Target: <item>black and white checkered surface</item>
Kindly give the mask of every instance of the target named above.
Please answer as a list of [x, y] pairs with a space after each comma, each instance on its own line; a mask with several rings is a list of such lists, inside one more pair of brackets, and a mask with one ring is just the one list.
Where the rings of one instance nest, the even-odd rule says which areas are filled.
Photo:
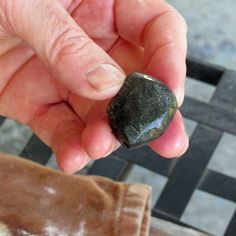
[[[78, 174], [92, 174], [106, 176], [113, 179], [131, 182], [137, 182], [149, 184], [153, 187], [153, 216], [180, 224], [199, 229], [212, 235], [223, 235], [232, 236], [236, 235], [236, 72], [197, 61], [188, 60], [188, 78], [186, 84], [186, 99], [181, 109], [185, 119], [186, 130], [190, 138], [190, 147], [186, 154], [180, 159], [167, 160], [160, 157], [147, 147], [130, 151], [121, 148], [108, 158], [93, 162], [90, 166], [82, 170]], [[0, 117], [0, 151], [19, 155], [42, 164], [56, 168], [55, 158], [50, 149], [41, 142], [34, 136], [29, 128], [20, 125], [11, 120]]]

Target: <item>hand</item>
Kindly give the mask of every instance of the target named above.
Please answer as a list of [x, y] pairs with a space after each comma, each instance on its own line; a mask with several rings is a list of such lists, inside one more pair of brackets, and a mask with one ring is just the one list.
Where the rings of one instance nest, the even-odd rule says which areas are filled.
[[[184, 81], [186, 70], [185, 62], [186, 52], [186, 25], [184, 19], [170, 6], [165, 1], [159, 0], [64, 0], [0, 0], [0, 114], [9, 117], [29, 126], [45, 143], [51, 147], [56, 155], [59, 166], [67, 173], [72, 173], [86, 165], [90, 160], [107, 156], [120, 145], [112, 133], [107, 120], [106, 111], [107, 101], [118, 92], [125, 78], [125, 74], [134, 71], [141, 71], [161, 79], [176, 95], [180, 106], [184, 95]], [[163, 136], [149, 144], [161, 156], [170, 157], [180, 156], [186, 149], [188, 145], [188, 139], [185, 132], [181, 115], [178, 111], [170, 126]]]

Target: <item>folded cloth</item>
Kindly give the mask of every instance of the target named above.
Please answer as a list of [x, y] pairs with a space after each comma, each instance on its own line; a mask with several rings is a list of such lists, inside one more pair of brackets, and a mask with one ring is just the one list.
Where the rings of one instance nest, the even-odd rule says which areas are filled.
[[4, 154], [0, 154], [0, 236], [34, 236], [38, 235], [49, 236], [133, 236], [145, 236], [149, 235], [150, 214], [150, 187], [142, 184], [128, 184], [115, 182], [106, 178], [95, 176], [71, 176], [39, 165], [21, 158]]

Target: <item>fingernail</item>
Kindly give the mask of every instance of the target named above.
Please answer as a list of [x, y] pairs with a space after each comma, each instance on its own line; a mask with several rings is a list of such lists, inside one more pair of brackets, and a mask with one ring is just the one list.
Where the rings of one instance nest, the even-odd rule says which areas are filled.
[[112, 89], [116, 87], [119, 88], [121, 87], [125, 78], [125, 74], [121, 71], [115, 67], [109, 64], [103, 64], [101, 65], [100, 65], [92, 71], [88, 72], [86, 76], [90, 85], [98, 91], [102, 91]]
[[175, 95], [177, 100], [178, 106], [179, 107], [183, 104], [184, 98], [184, 86], [179, 87], [177, 90], [176, 88]]
[[103, 157], [107, 157], [109, 155], [113, 152], [117, 150], [115, 149], [118, 149], [118, 143], [117, 139], [113, 136], [111, 144], [107, 152]]

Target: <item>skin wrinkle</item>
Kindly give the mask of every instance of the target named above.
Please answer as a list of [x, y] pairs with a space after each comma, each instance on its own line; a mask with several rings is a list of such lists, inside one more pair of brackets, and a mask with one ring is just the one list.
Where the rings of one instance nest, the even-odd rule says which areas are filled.
[[67, 104], [62, 102], [57, 103], [53, 104], [52, 104], [42, 107], [42, 109], [36, 113], [32, 119], [28, 122], [28, 124], [32, 129], [37, 131], [38, 129], [37, 124], [40, 123], [38, 124], [42, 123], [40, 121], [45, 119], [45, 115], [46, 117], [48, 113], [53, 112], [57, 106], [63, 107], [61, 106], [65, 105], [63, 106], [69, 110], [65, 111], [68, 113], [68, 111], [72, 113], [71, 114], [73, 113], [73, 118], [72, 116], [69, 120], [68, 118], [63, 121], [58, 123], [51, 134], [46, 143], [50, 146], [53, 147], [55, 152], [56, 152], [56, 145], [53, 143], [56, 143], [58, 139], [64, 131], [63, 130], [64, 127], [65, 131], [67, 127], [74, 122], [77, 123], [81, 123], [80, 125], [84, 126], [84, 124], [80, 118], [70, 109], [69, 108]]
[[[155, 47], [157, 48], [152, 49], [151, 54], [148, 56], [149, 60], [145, 62], [145, 67], [146, 69], [150, 60], [151, 62], [156, 53], [157, 54], [159, 50], [161, 50], [165, 47], [171, 47], [175, 48], [177, 47], [175, 39], [173, 36], [172, 32], [171, 32], [168, 34], [166, 34], [166, 32], [169, 27], [169, 25], [164, 26], [164, 25], [161, 26], [166, 29], [165, 30], [164, 32], [164, 29], [162, 34], [165, 35], [166, 40], [163, 40], [163, 43]], [[169, 9], [165, 11], [161, 14], [155, 17], [147, 23], [147, 24], [144, 28], [143, 32], [142, 33], [142, 44], [145, 45], [145, 42], [148, 37], [147, 35], [150, 34], [150, 31], [153, 25], [157, 22], [161, 21], [161, 19], [167, 17], [167, 15], [177, 14], [179, 18], [180, 17], [181, 17], [170, 5], [170, 9]], [[180, 54], [183, 54], [185, 58], [186, 54], [186, 48], [182, 51], [185, 52]], [[183, 21], [184, 28], [186, 28], [186, 24], [184, 20]], [[149, 46], [148, 44], [147, 47]]]
[[[114, 11], [115, 6], [114, 4], [114, 0], [110, 0], [100, 1], [97, 4], [96, 1], [87, 0], [80, 3], [80, 7], [73, 12], [72, 16], [75, 20], [81, 27], [93, 40], [97, 44], [101, 47], [107, 52], [112, 46], [119, 37], [116, 27]], [[88, 22], [87, 15], [91, 15], [91, 18]], [[102, 13], [99, 15], [97, 14], [97, 10]], [[96, 13], [94, 10], [95, 6], [97, 8]], [[89, 30], [93, 27], [93, 31]], [[112, 11], [109, 9], [113, 9]]]
[[165, 11], [159, 15], [155, 16], [154, 16], [149, 20], [141, 33], [141, 44], [144, 45], [145, 45], [145, 40], [146, 36], [145, 38], [146, 35], [153, 23], [154, 22], [157, 20], [158, 20], [164, 15], [172, 11], [169, 9]]
[[27, 121], [27, 123], [32, 129], [33, 131], [35, 128], [34, 122], [36, 124], [37, 122], [36, 121], [45, 115], [52, 107], [61, 104], [59, 103], [55, 104], [50, 104], [46, 106], [46, 105], [44, 106], [36, 112], [35, 113], [30, 120]]
[[[1, 89], [0, 95], [4, 93], [11, 84], [14, 83], [14, 78], [16, 78], [15, 75], [20, 72], [20, 70], [24, 68], [24, 66], [26, 66], [32, 58], [36, 57], [34, 56], [33, 56], [29, 59], [19, 67], [11, 77], [6, 84], [2, 90]], [[29, 119], [30, 120], [25, 120], [17, 119], [17, 121], [22, 123], [23, 124], [30, 124], [32, 119], [33, 121], [35, 116], [39, 116], [40, 114], [45, 113], [48, 109], [48, 107], [55, 105], [53, 104], [49, 104], [51, 105], [43, 106], [43, 107], [38, 109], [38, 110], [33, 116], [33, 118]], [[1, 98], [0, 96], [0, 100], [1, 102]]]
[[71, 1], [67, 0], [60, 0], [60, 1], [65, 9], [67, 9], [68, 13], [72, 15], [75, 9], [77, 9], [80, 5], [83, 0], [69, 0]]
[[[33, 52], [30, 50], [27, 56], [21, 61], [23, 62], [18, 65], [17, 64], [19, 63], [19, 59], [17, 62], [14, 66], [15, 66], [15, 69], [13, 71], [10, 67], [11, 70], [9, 71], [8, 69], [7, 74], [8, 78], [0, 77], [1, 82], [3, 81], [6, 83], [2, 85], [0, 82], [0, 96], [2, 95], [7, 88], [11, 80], [13, 80], [15, 76], [20, 70], [22, 68], [31, 60], [34, 56]], [[16, 47], [9, 51], [8, 52], [8, 53], [13, 52], [18, 49], [18, 50], [20, 49]], [[1, 66], [1, 61], [5, 54], [7, 57], [7, 53], [6, 53], [1, 56], [0, 57], [0, 64]], [[4, 61], [3, 61], [3, 65], [4, 65]], [[3, 68], [4, 71], [4, 66]], [[20, 46], [21, 48], [21, 45]]]
[[0, 45], [0, 58], [5, 54], [9, 53], [7, 52], [11, 50], [12, 50], [16, 47], [20, 45], [23, 41], [19, 38], [13, 38], [13, 39], [7, 36], [6, 35], [5, 39], [3, 35], [2, 37], [0, 37], [1, 44]]
[[[68, 162], [61, 166], [61, 162], [59, 158], [58, 164], [61, 169], [65, 172], [69, 174], [71, 174], [82, 168], [86, 165], [91, 161], [91, 159], [80, 143], [81, 137], [80, 133], [82, 132], [78, 129], [76, 134], [70, 134], [70, 140], [72, 141], [76, 140], [77, 144], [76, 144], [75, 148], [78, 148], [80, 153], [82, 153], [82, 154], [79, 159], [80, 159], [80, 168], [73, 164], [74, 160], [77, 156], [73, 156], [73, 160], [70, 156], [68, 156], [67, 161]], [[65, 146], [68, 142], [68, 136], [63, 138], [61, 137], [65, 136], [65, 128], [67, 124], [72, 126], [73, 123], [76, 124], [79, 122], [76, 120], [70, 120], [72, 121], [64, 122], [64, 124], [59, 124], [57, 133], [51, 142], [51, 147], [53, 148], [54, 152], [56, 155], [60, 155], [60, 153], [65, 151]], [[77, 130], [73, 130], [74, 133]]]
[[159, 53], [157, 52], [159, 51], [166, 47], [174, 47], [175, 45], [176, 44], [172, 41], [168, 42], [167, 42], [162, 45], [159, 47], [158, 47], [153, 51], [152, 52], [152, 53], [149, 58], [149, 61], [147, 61], [146, 62], [146, 66], [145, 64], [144, 68], [147, 68], [149, 62], [150, 61], [151, 61], [155, 55], [155, 54]]
[[1, 0], [0, 3], [0, 22], [2, 26], [0, 29], [2, 28], [2, 30], [1, 31], [6, 34], [10, 35], [12, 35], [8, 33], [10, 32], [14, 32], [12, 30], [12, 28], [9, 22], [10, 22], [9, 20], [9, 16], [4, 13], [7, 12], [8, 12], [10, 8], [9, 6], [11, 3], [11, 1], [5, 0]]
[[[48, 53], [48, 57], [49, 59], [48, 63], [52, 65], [52, 66], [56, 64], [61, 63], [60, 62], [64, 56], [70, 54], [75, 55], [79, 52], [83, 51], [83, 49], [89, 46], [92, 42], [84, 35], [80, 35], [76, 33], [74, 29], [67, 29], [60, 34], [50, 47], [50, 49]], [[66, 35], [71, 35], [72, 36], [68, 36]]]
[[[112, 48], [109, 52], [109, 55], [113, 58], [115, 58], [117, 62], [123, 69], [126, 73], [127, 74], [131, 73], [134, 71], [139, 71], [145, 73], [144, 62], [143, 64], [144, 58], [144, 48], [138, 47], [125, 40], [121, 38], [120, 39]], [[137, 63], [137, 58], [139, 58], [139, 60]]]
[[110, 54], [113, 48], [117, 46], [116, 45], [120, 42], [118, 41], [122, 38], [118, 37], [116, 41], [114, 43], [107, 51], [108, 54]]
[[[164, 25], [159, 23], [163, 21], [163, 19], [170, 17], [172, 17], [174, 13], [178, 18], [178, 19], [181, 23], [183, 31], [185, 36], [187, 35], [187, 29], [186, 24], [183, 18], [177, 12], [172, 9], [165, 12], [158, 17], [155, 18], [146, 26], [142, 36], [142, 41], [146, 48], [149, 46], [147, 42], [145, 46], [145, 39], [149, 38], [149, 36], [150, 32], [155, 25], [155, 23], [160, 24], [160, 29], [162, 27], [163, 30], [157, 33], [159, 34], [155, 35], [153, 34], [151, 35], [158, 37], [159, 39], [157, 40], [165, 42], [163, 44], [157, 45], [161, 48], [163, 45], [171, 43], [176, 45], [174, 46], [176, 47], [178, 46], [176, 40], [176, 38], [173, 31], [173, 21], [171, 25], [169, 22]], [[187, 47], [186, 43], [182, 49], [181, 47], [180, 53], [184, 55], [184, 58], [186, 55]], [[160, 40], [160, 37], [161, 36], [165, 39]], [[154, 51], [157, 49], [155, 48], [151, 50]], [[148, 57], [152, 57], [152, 55], [151, 55]]]
[[96, 107], [95, 103], [96, 103], [95, 101], [83, 98], [78, 98], [75, 94], [71, 93], [68, 99], [68, 102], [72, 107], [76, 113], [85, 124], [87, 124], [88, 120], [90, 111], [91, 113], [91, 118], [92, 116], [92, 110], [94, 106]]
[[[174, 73], [172, 72], [171, 76], [168, 77], [171, 78], [171, 80], [169, 80], [167, 86], [174, 92], [178, 102], [178, 106], [179, 108], [182, 104], [184, 99], [184, 76], [186, 73], [186, 64], [184, 63], [183, 62], [181, 70], [182, 74], [181, 78], [178, 79], [180, 80], [178, 86], [179, 87], [175, 86], [173, 78], [174, 78]], [[175, 72], [174, 70], [180, 69], [180, 66], [176, 67], [176, 63], [175, 59], [181, 57], [181, 59], [185, 60], [184, 59], [184, 57], [182, 58], [182, 54], [180, 52], [176, 52], [174, 56], [170, 54], [166, 53], [165, 62], [165, 63], [170, 65], [172, 66], [172, 70]], [[146, 64], [146, 68], [148, 68], [151, 61], [152, 64], [155, 60], [156, 54], [157, 56], [159, 52], [164, 50], [164, 49], [168, 52], [172, 51], [174, 50], [170, 50], [175, 47], [175, 44], [174, 44], [170, 42], [170, 43], [167, 44], [162, 46], [161, 48], [157, 48], [155, 54], [154, 53], [151, 59], [150, 57], [149, 63]], [[165, 82], [167, 78], [162, 75], [162, 76], [159, 75], [158, 77], [161, 81]]]
[[[27, 32], [30, 27], [30, 23], [27, 19], [31, 19], [32, 9], [30, 9], [30, 0], [23, 0], [25, 1], [17, 0], [12, 1], [10, 0], [0, 0], [0, 4], [5, 1], [4, 7], [3, 5], [3, 10], [5, 13], [4, 15], [6, 19], [6, 25], [4, 25], [5, 28], [8, 33], [13, 36], [18, 36], [23, 32]], [[24, 17], [24, 19], [23, 17], [19, 23], [19, 20], [18, 20], [23, 13]], [[34, 4], [38, 4], [38, 1], [35, 1]], [[40, 5], [36, 8], [40, 9]], [[46, 2], [48, 1], [44, 1], [42, 2]]]
[[[136, 27], [135, 23], [136, 25], [138, 20], [139, 21], [141, 20], [139, 19], [135, 19], [131, 14], [127, 14], [127, 20], [125, 20], [129, 23], [127, 28], [125, 32], [123, 27], [121, 27], [121, 24], [124, 24], [123, 19], [119, 19], [121, 14], [120, 11], [124, 8], [122, 2], [123, 4], [122, 0], [116, 0], [116, 16], [118, 24], [117, 25], [117, 29], [121, 36], [125, 39], [129, 41], [138, 45], [139, 46], [143, 46], [142, 43], [142, 33], [145, 28], [144, 26], [141, 32], [139, 28], [135, 33], [133, 31], [132, 33], [133, 27], [129, 30], [128, 30], [132, 22]], [[146, 10], [146, 1], [144, 0], [131, 0], [129, 4], [130, 4], [130, 7], [135, 7], [135, 11], [139, 11], [138, 7], [141, 8], [143, 7], [144, 8], [143, 12], [147, 11]], [[153, 14], [153, 12], [149, 12], [151, 13], [145, 16], [145, 21], [140, 23], [145, 23], [145, 27], [147, 25], [149, 21], [150, 21], [155, 17], [157, 16], [157, 13]], [[161, 3], [160, 1], [156, 1], [155, 7]], [[136, 16], [139, 17], [143, 17], [141, 16], [145, 13], [141, 13], [140, 16]], [[133, 36], [133, 38], [128, 34], [134, 34]], [[127, 11], [126, 9], [123, 10]]]
[[[1, 95], [5, 94], [9, 87], [11, 87], [12, 84], [14, 84], [14, 79], [17, 79], [16, 75], [25, 67], [23, 66], [25, 66], [36, 56], [32, 56], [31, 58], [26, 61], [17, 69], [15, 71], [12, 75], [10, 79], [6, 82], [5, 86], [1, 89], [0, 94], [0, 106], [2, 102], [1, 101]], [[17, 118], [14, 117], [6, 113], [4, 113], [4, 109], [1, 110], [2, 115], [7, 117], [8, 116], [13, 119], [14, 119], [18, 122], [22, 123], [24, 125], [28, 123], [28, 121], [23, 119]]]
[[[13, 78], [14, 78], [14, 76], [15, 75], [20, 71], [21, 71], [22, 68], [30, 61], [32, 57], [24, 63], [17, 69], [16, 69], [14, 74], [12, 77]], [[9, 80], [5, 87], [2, 89], [2, 94], [6, 89], [7, 91], [8, 84], [12, 84], [13, 83], [13, 79], [11, 79], [12, 80]], [[55, 104], [51, 104], [47, 106], [47, 107], [45, 107], [44, 107], [37, 112], [38, 113], [34, 115], [36, 116], [38, 116], [36, 115], [42, 113], [41, 112], [41, 110], [47, 110], [49, 106], [53, 106]], [[17, 120], [20, 122], [21, 122], [25, 123], [23, 124], [30, 123], [30, 120], [28, 121]], [[34, 119], [33, 117], [32, 119]]]

